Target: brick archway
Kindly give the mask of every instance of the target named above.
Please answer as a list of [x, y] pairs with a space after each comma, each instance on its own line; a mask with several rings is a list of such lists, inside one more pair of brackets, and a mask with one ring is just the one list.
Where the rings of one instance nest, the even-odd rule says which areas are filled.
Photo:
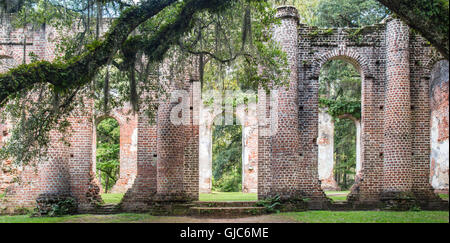
[[[357, 119], [350, 115], [343, 115], [342, 118], [348, 118], [354, 122], [357, 131], [356, 148], [357, 146], [356, 153], [357, 161], [355, 171], [356, 172], [355, 181], [356, 182], [363, 177], [363, 159], [362, 152], [364, 148], [364, 142], [361, 138], [362, 130], [364, 126], [364, 94], [369, 93], [369, 87], [366, 87], [365, 78], [370, 79], [371, 75], [371, 71], [367, 67], [369, 66], [367, 60], [355, 50], [343, 47], [331, 50], [315, 58], [314, 62], [313, 73], [317, 80], [324, 65], [328, 62], [336, 60], [340, 60], [349, 63], [357, 70], [360, 75], [361, 81], [361, 119]], [[317, 154], [318, 162], [319, 176], [322, 182], [322, 188], [325, 190], [335, 190], [340, 189], [334, 180], [334, 174], [332, 170], [334, 169], [334, 161], [332, 161], [332, 165], [324, 165], [324, 159], [333, 159], [334, 148], [330, 143], [329, 146], [321, 136], [320, 130], [328, 126], [325, 124], [319, 125], [318, 128], [319, 129], [317, 142], [318, 148]], [[324, 120], [333, 119], [323, 111], [319, 111], [319, 117], [318, 122], [325, 122]], [[332, 127], [332, 134], [328, 134], [334, 140], [334, 123], [327, 125]], [[319, 153], [331, 153], [331, 155], [322, 155]], [[317, 92], [316, 97], [319, 97], [318, 88], [314, 91]], [[328, 141], [329, 143], [333, 141]]]
[[[125, 193], [133, 184], [137, 174], [137, 116], [131, 112], [131, 106], [128, 104], [123, 107], [113, 110], [107, 114], [97, 115], [95, 119], [95, 129], [93, 129], [93, 136], [94, 146], [96, 146], [96, 129], [99, 123], [105, 119], [112, 118], [118, 122], [120, 131], [120, 151], [119, 155], [120, 161], [120, 167], [119, 178], [118, 180], [111, 190], [111, 193]], [[94, 147], [93, 166], [94, 171], [96, 168], [96, 147]]]
[[369, 64], [367, 60], [361, 55], [357, 51], [350, 48], [343, 47], [334, 49], [314, 58], [314, 69], [313, 73], [314, 77], [319, 77], [322, 68], [324, 64], [330, 61], [335, 60], [340, 60], [345, 61], [353, 65], [357, 69], [361, 76], [363, 81], [366, 77], [369, 78], [374, 76], [371, 73], [370, 69], [368, 69]]

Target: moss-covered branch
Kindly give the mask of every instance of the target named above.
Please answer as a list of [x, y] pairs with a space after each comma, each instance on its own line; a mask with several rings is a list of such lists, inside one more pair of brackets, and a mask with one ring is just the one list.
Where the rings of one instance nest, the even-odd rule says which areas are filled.
[[[144, 22], [154, 16], [166, 7], [178, 1], [174, 0], [148, 0], [135, 7], [131, 7], [123, 12], [119, 18], [115, 21], [110, 30], [106, 35], [104, 41], [92, 44], [87, 52], [65, 63], [43, 61], [17, 67], [4, 74], [0, 74], [0, 104], [3, 104], [9, 96], [13, 95], [20, 91], [31, 89], [36, 83], [48, 83], [53, 84], [56, 90], [65, 90], [87, 84], [102, 66], [106, 65], [111, 58], [123, 45], [127, 40], [131, 32]], [[175, 38], [188, 29], [191, 17], [196, 11], [217, 8], [232, 0], [186, 0], [182, 10], [176, 21], [168, 25], [162, 30], [153, 35], [149, 39], [152, 45], [146, 46], [146, 53], [158, 53], [158, 57], [162, 56], [168, 48], [169, 45], [173, 44]]]
[[390, 0], [377, 0], [381, 3], [397, 14], [397, 15], [411, 27], [418, 31], [425, 38], [432, 43], [435, 47], [445, 58], [449, 58], [449, 0], [398, 0], [394, 1]]

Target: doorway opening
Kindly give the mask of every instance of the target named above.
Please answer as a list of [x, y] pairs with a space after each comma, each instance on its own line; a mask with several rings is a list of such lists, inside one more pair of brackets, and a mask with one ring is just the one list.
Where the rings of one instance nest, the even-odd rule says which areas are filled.
[[360, 72], [354, 65], [342, 58], [330, 60], [322, 66], [319, 78], [319, 133], [318, 144], [319, 176], [322, 188], [328, 196], [335, 201], [345, 201], [352, 185], [353, 185], [360, 172], [361, 166], [360, 152], [361, 110], [361, 93], [362, 80]]
[[120, 129], [118, 121], [113, 118], [108, 117], [101, 120], [96, 127], [96, 172], [99, 183], [101, 187], [101, 195], [104, 202], [110, 204], [116, 204], [120, 202], [123, 196], [123, 193], [110, 193], [119, 178], [120, 174]]

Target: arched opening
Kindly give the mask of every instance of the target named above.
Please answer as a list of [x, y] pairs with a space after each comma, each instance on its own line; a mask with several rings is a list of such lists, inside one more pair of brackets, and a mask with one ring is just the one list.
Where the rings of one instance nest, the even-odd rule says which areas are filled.
[[120, 129], [118, 121], [115, 118], [107, 117], [99, 121], [96, 127], [96, 165], [95, 167], [98, 180], [101, 187], [101, 192], [103, 200], [107, 203], [119, 203], [124, 194], [112, 193], [110, 192], [120, 177]]
[[448, 127], [449, 123], [449, 64], [447, 60], [441, 60], [434, 65], [431, 71], [430, 88], [431, 127], [430, 132], [431, 153], [430, 154], [430, 181], [435, 191], [441, 195], [441, 197], [448, 198], [449, 182], [449, 131]]
[[239, 82], [235, 72], [240, 69], [239, 65], [225, 66], [220, 63], [206, 62], [204, 67], [203, 80], [201, 90], [201, 99], [199, 122], [199, 197], [200, 201], [256, 201], [258, 184], [258, 127], [256, 107], [256, 94]]
[[[230, 125], [225, 121], [223, 112], [212, 119], [211, 123], [204, 127], [200, 137], [200, 201], [257, 201], [257, 171], [256, 160], [252, 157], [257, 153], [253, 140], [257, 139], [257, 136], [248, 124], [242, 124], [235, 114], [233, 114], [233, 121]], [[208, 151], [209, 159], [202, 155], [203, 150]]]
[[349, 61], [344, 58], [333, 58], [321, 67], [319, 79], [319, 136], [317, 141], [318, 145], [318, 169], [322, 189], [326, 192], [327, 196], [331, 198], [335, 201], [345, 201], [350, 189], [354, 183], [360, 172], [361, 168], [360, 150], [361, 148], [360, 136], [361, 126], [361, 101], [362, 75], [354, 63]]

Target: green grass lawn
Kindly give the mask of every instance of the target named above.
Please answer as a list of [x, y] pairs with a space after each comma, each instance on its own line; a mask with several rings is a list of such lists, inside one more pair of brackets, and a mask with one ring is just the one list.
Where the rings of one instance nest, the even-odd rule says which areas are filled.
[[347, 195], [351, 192], [349, 191], [325, 191], [325, 193], [329, 199], [330, 198], [334, 200], [332, 201], [346, 201], [347, 199]]
[[[449, 212], [445, 211], [394, 212], [388, 211], [345, 211], [341, 212], [325, 211], [308, 211], [306, 212], [295, 212], [266, 215], [254, 217], [254, 222], [278, 222], [281, 220], [285, 222], [313, 223], [449, 223]], [[0, 223], [182, 223], [217, 222], [226, 222], [230, 223], [229, 219], [209, 219], [186, 217], [154, 216], [147, 214], [123, 213], [122, 214], [106, 215], [78, 215], [58, 217], [29, 217], [28, 215], [14, 216], [0, 216]], [[232, 219], [231, 223], [233, 222], [240, 223], [240, 218]]]
[[447, 199], [448, 201], [449, 197], [449, 194], [439, 194], [439, 196], [443, 199]]
[[252, 193], [232, 192], [214, 192], [209, 194], [203, 193], [202, 192], [199, 196], [199, 200], [202, 201], [253, 201], [257, 201], [257, 195], [256, 193]]
[[105, 204], [119, 204], [122, 199], [124, 195], [123, 193], [110, 193], [106, 194], [101, 194], [101, 196]]
[[280, 213], [279, 215], [290, 218], [298, 222], [311, 223], [449, 223], [449, 212], [445, 211], [417, 211], [419, 212], [411, 211], [404, 212], [382, 211], [329, 211], [308, 211], [306, 212], [302, 212]]
[[89, 214], [76, 215], [57, 217], [31, 217], [27, 215], [11, 216], [0, 216], [0, 223], [126, 223], [137, 222], [135, 223], [144, 222], [157, 222], [160, 217], [158, 217], [147, 214], [121, 213], [123, 214], [107, 215], [87, 215]]
[[18, 215], [16, 216], [0, 216], [0, 223], [59, 223], [78, 217], [82, 217], [82, 215], [67, 216], [61, 217], [31, 217], [28, 215]]
[[351, 192], [349, 191], [326, 191], [324, 192], [328, 195], [329, 194], [348, 194]]

